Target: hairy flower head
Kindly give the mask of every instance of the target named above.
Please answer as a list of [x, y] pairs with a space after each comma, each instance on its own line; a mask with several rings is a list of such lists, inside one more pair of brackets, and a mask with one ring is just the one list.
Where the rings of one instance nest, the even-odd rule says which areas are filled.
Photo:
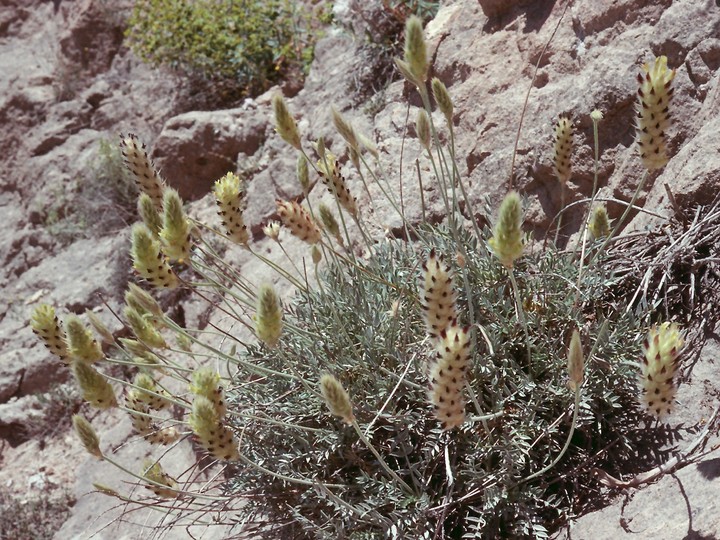
[[513, 191], [506, 196], [501, 205], [499, 213], [499, 217], [495, 227], [493, 237], [489, 240], [489, 244], [493, 252], [504, 266], [509, 269], [513, 267], [514, 261], [523, 255], [524, 246], [522, 229], [521, 227], [523, 218], [522, 207], [519, 195]]
[[283, 322], [282, 323], [283, 315], [282, 308], [278, 297], [272, 286], [265, 284], [260, 287], [258, 294], [257, 308], [255, 318], [256, 333], [259, 339], [265, 343], [268, 347], [275, 347], [279, 340], [282, 332]]
[[335, 238], [340, 245], [344, 245], [339, 225], [337, 221], [329, 207], [323, 203], [320, 203], [318, 211], [320, 219], [326, 231]]
[[569, 385], [572, 390], [575, 390], [581, 386], [584, 378], [584, 357], [579, 333], [576, 328], [573, 332], [568, 352], [568, 365]]
[[229, 172], [220, 179], [215, 182], [214, 188], [214, 192], [218, 208], [218, 215], [220, 216], [227, 235], [233, 242], [247, 246], [249, 239], [249, 235], [247, 231], [247, 227], [244, 222], [243, 214], [245, 207], [244, 197], [245, 193], [240, 177], [233, 173]]
[[643, 359], [641, 369], [642, 402], [646, 407], [649, 413], [661, 419], [671, 413], [672, 407], [677, 389], [677, 385], [674, 378], [680, 363], [680, 353], [684, 342], [682, 334], [675, 323], [664, 322], [660, 325], [656, 325], [651, 328], [643, 344]]
[[125, 299], [127, 304], [133, 307], [142, 313], [149, 313], [157, 320], [161, 320], [164, 316], [164, 312], [159, 304], [150, 293], [133, 283], [128, 283], [128, 289], [125, 294]]
[[198, 443], [209, 453], [219, 459], [231, 461], [239, 459], [238, 443], [231, 429], [222, 423], [212, 402], [202, 395], [196, 395], [193, 401], [192, 408], [188, 421]]
[[430, 120], [426, 111], [422, 108], [418, 110], [416, 122], [416, 130], [418, 138], [421, 144], [426, 151], [430, 152], [431, 136]]
[[303, 190], [303, 193], [307, 196], [310, 191], [311, 186], [310, 183], [308, 161], [303, 154], [299, 154], [296, 164], [296, 175], [299, 183]]
[[605, 206], [601, 205], [594, 209], [591, 219], [588, 225], [588, 228], [593, 238], [596, 239], [603, 238], [609, 236], [611, 232], [610, 223]]
[[440, 110], [445, 117], [448, 125], [452, 125], [453, 113], [453, 103], [445, 84], [436, 77], [432, 79], [431, 84], [432, 91], [439, 110]]
[[88, 363], [93, 363], [102, 359], [104, 355], [100, 346], [90, 330], [76, 315], [68, 315], [63, 322], [67, 337], [68, 351], [71, 357], [80, 361]]
[[149, 318], [143, 315], [134, 308], [130, 306], [126, 306], [124, 310], [125, 317], [137, 339], [150, 347], [161, 348], [167, 348], [167, 344], [162, 336], [153, 325], [149, 322]]
[[461, 327], [454, 321], [440, 333], [436, 348], [436, 359], [429, 369], [430, 387], [429, 397], [435, 411], [435, 415], [445, 430], [460, 426], [465, 421], [465, 401], [463, 395], [463, 389], [465, 385], [465, 374], [468, 365], [470, 348], [469, 327]]
[[56, 314], [54, 307], [46, 304], [41, 304], [34, 309], [31, 318], [31, 326], [32, 330], [43, 342], [50, 351], [64, 361], [68, 358], [68, 352], [65, 333]]
[[169, 188], [165, 190], [163, 198], [163, 226], [159, 234], [162, 244], [162, 251], [170, 261], [178, 261], [182, 262], [190, 257], [191, 245], [191, 238], [189, 222], [184, 210], [182, 201], [177, 191]]
[[298, 150], [302, 150], [299, 131], [296, 122], [290, 114], [285, 101], [281, 94], [275, 94], [272, 99], [272, 105], [274, 113], [276, 130], [283, 140]]
[[424, 83], [427, 77], [428, 65], [427, 50], [423, 32], [422, 22], [420, 18], [413, 15], [406, 20], [405, 34], [404, 61], [413, 78], [412, 82], [419, 85]]
[[147, 194], [152, 200], [155, 206], [158, 211], [162, 209], [163, 201], [163, 192], [166, 186], [165, 182], [159, 174], [149, 158], [144, 144], [140, 142], [136, 135], [130, 133], [126, 136], [121, 136], [121, 141], [120, 146], [125, 165], [133, 175], [140, 191]]
[[89, 321], [91, 325], [95, 330], [101, 337], [103, 342], [110, 344], [114, 344], [114, 337], [112, 333], [109, 329], [100, 318], [91, 311], [92, 310], [87, 309], [85, 314]]
[[642, 66], [643, 73], [638, 75], [639, 84], [637, 110], [637, 140], [643, 164], [648, 170], [662, 168], [668, 161], [666, 142], [666, 132], [670, 125], [669, 105], [673, 94], [672, 81], [675, 75], [675, 71], [667, 68], [667, 56], [660, 56], [650, 63]]
[[319, 159], [317, 163], [317, 168], [321, 176], [323, 183], [327, 186], [329, 191], [335, 196], [342, 207], [353, 216], [357, 215], [357, 211], [356, 198], [352, 196], [347, 186], [346, 181], [340, 170], [340, 166], [335, 155], [330, 152], [326, 152], [324, 156]]
[[571, 156], [573, 140], [573, 127], [569, 118], [565, 117], [560, 117], [555, 125], [554, 132], [555, 132], [554, 151], [554, 171], [559, 181], [564, 184], [568, 181], [571, 175]]
[[220, 375], [215, 371], [206, 367], [196, 369], [193, 374], [190, 386], [190, 391], [195, 395], [202, 396], [208, 399], [213, 405], [220, 420], [224, 419], [227, 409], [224, 388], [220, 384]]
[[159, 287], [172, 288], [178, 285], [178, 279], [167, 262], [161, 251], [160, 243], [153, 238], [151, 233], [144, 224], [136, 224], [132, 230], [132, 246], [131, 253], [133, 261], [133, 266], [140, 276], [144, 278], [154, 286]]
[[353, 127], [333, 105], [331, 108], [333, 123], [336, 129], [350, 147], [358, 151], [359, 147], [358, 139], [355, 131]]
[[263, 227], [263, 233], [269, 238], [275, 241], [279, 241], [280, 227], [280, 223], [276, 221], [271, 221]]
[[425, 321], [428, 334], [435, 339], [457, 318], [456, 305], [456, 299], [450, 267], [446, 264], [443, 256], [436, 253], [433, 248], [423, 266], [422, 287], [421, 295], [422, 303], [425, 314]]
[[116, 397], [112, 387], [105, 377], [91, 366], [81, 361], [75, 360], [72, 364], [72, 371], [85, 400], [92, 406], [99, 409], [106, 409], [118, 406]]
[[103, 459], [103, 454], [100, 448], [100, 441], [96, 432], [90, 423], [82, 416], [76, 413], [72, 418], [73, 427], [81, 442], [86, 451], [99, 459]]
[[163, 498], [176, 498], [179, 494], [177, 491], [177, 481], [164, 471], [159, 462], [150, 459], [146, 459], [143, 466], [142, 477], [150, 481], [145, 487], [151, 491], [157, 496]]
[[329, 409], [332, 414], [341, 418], [348, 424], [352, 424], [354, 420], [351, 401], [348, 394], [340, 382], [332, 374], [324, 374], [320, 380], [320, 386], [323, 397]]
[[168, 393], [157, 385], [156, 381], [148, 374], [140, 372], [135, 377], [133, 382], [135, 386], [134, 390], [139, 401], [145, 404], [151, 409], [159, 411], [165, 409], [171, 405]]
[[152, 233], [154, 237], [158, 238], [163, 225], [162, 220], [162, 216], [152, 198], [148, 194], [143, 192], [139, 195], [137, 204], [139, 216], [148, 229]]
[[315, 244], [321, 240], [321, 235], [320, 230], [315, 222], [307, 211], [298, 203], [294, 201], [285, 201], [277, 200], [276, 203], [278, 213], [283, 223], [290, 231], [295, 236], [301, 240], [310, 244]]

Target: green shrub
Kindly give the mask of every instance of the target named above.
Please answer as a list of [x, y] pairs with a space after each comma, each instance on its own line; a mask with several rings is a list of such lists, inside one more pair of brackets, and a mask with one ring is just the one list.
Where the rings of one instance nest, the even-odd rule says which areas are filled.
[[136, 0], [126, 33], [129, 46], [141, 59], [152, 64], [169, 66], [251, 94], [259, 93], [295, 70], [301, 72], [307, 68], [312, 58], [313, 31], [306, 25], [293, 3], [285, 0], [196, 0]]

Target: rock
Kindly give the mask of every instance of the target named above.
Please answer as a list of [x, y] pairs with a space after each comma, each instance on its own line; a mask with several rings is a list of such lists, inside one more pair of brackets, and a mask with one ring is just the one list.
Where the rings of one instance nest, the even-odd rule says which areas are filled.
[[[23, 270], [18, 278], [3, 292], [8, 299], [14, 299], [0, 325], [0, 340], [5, 346], [0, 356], [0, 404], [13, 396], [21, 396], [45, 391], [53, 385], [68, 379], [68, 372], [56, 357], [52, 356], [32, 333], [29, 327], [29, 320], [32, 310], [38, 301], [55, 305], [61, 318], [68, 313], [82, 314], [86, 309], [99, 303], [101, 298], [112, 299], [121, 298], [127, 281], [127, 256], [128, 242], [125, 236], [109, 237], [97, 240], [83, 240], [75, 243], [53, 258], [41, 258], [35, 266]], [[41, 296], [33, 295], [31, 303], [25, 302], [31, 293], [44, 289], [50, 293]]]
[[113, 14], [113, 10], [124, 8], [121, 4], [117, 4], [112, 8], [90, 0], [85, 1], [66, 9], [61, 5], [63, 11], [67, 18], [67, 29], [60, 37], [60, 51], [68, 65], [80, 66], [84, 74], [90, 77], [107, 71], [120, 48], [123, 40], [123, 28], [121, 24], [122, 20]]
[[513, 10], [515, 10], [519, 7], [523, 7], [531, 3], [527, 0], [515, 0], [511, 1], [505, 0], [478, 0], [484, 14], [489, 18], [494, 18], [502, 16]]
[[177, 189], [184, 199], [193, 200], [203, 196], [209, 192], [215, 182], [227, 172], [235, 172], [238, 158], [253, 156], [265, 139], [268, 126], [268, 118], [253, 108], [242, 108], [226, 111], [203, 112], [199, 111], [186, 113], [169, 119], [156, 141], [152, 144], [153, 150], [152, 156], [161, 173], [171, 186]]

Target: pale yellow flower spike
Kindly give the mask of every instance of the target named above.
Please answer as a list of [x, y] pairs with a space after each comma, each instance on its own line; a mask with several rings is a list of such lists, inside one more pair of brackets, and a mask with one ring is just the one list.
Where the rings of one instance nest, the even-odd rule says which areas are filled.
[[673, 94], [672, 81], [676, 72], [667, 68], [667, 56], [660, 56], [651, 63], [642, 65], [643, 74], [638, 74], [638, 81], [640, 85], [638, 92], [638, 105], [637, 140], [643, 164], [649, 170], [662, 168], [668, 161], [666, 142], [666, 131], [670, 127], [669, 114], [669, 105]]

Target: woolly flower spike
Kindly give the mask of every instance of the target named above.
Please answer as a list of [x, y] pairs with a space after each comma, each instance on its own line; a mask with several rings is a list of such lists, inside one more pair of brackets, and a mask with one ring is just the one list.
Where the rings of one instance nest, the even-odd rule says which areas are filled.
[[86, 327], [78, 317], [74, 315], [70, 315], [64, 319], [64, 326], [67, 336], [68, 352], [73, 359], [88, 363], [93, 363], [105, 357], [100, 346], [90, 330]]
[[426, 45], [423, 33], [422, 22], [420, 18], [416, 16], [412, 16], [406, 21], [404, 59], [408, 69], [417, 83], [423, 84], [427, 77], [428, 65]]
[[[144, 462], [143, 468], [142, 477], [154, 483], [154, 484], [147, 483], [145, 487], [151, 491], [157, 496], [163, 498], [176, 498], [179, 494], [177, 491], [177, 481], [165, 472], [159, 463], [149, 459]], [[160, 484], [166, 487], [161, 487], [155, 484]]]
[[220, 216], [227, 235], [232, 241], [242, 245], [247, 246], [249, 239], [249, 235], [243, 218], [244, 204], [244, 191], [239, 177], [235, 174], [230, 172], [215, 182], [214, 188], [214, 192], [219, 210], [218, 215]]
[[320, 219], [324, 227], [328, 232], [328, 233], [334, 237], [341, 246], [343, 245], [343, 239], [340, 232], [340, 227], [331, 210], [324, 203], [320, 203], [319, 208], [319, 213]]
[[120, 497], [120, 494], [115, 490], [105, 485], [95, 482], [91, 485], [100, 493], [110, 496], [116, 497]]
[[581, 386], [584, 378], [584, 357], [579, 333], [576, 328], [573, 332], [568, 352], [568, 371], [569, 379], [568, 386], [574, 391]]
[[439, 110], [442, 112], [446, 119], [448, 125], [452, 125], [453, 109], [453, 104], [446, 86], [436, 77], [432, 79], [431, 84], [432, 91]]
[[280, 225], [278, 221], [272, 221], [263, 227], [263, 233], [269, 238], [277, 242], [279, 238], [280, 230]]
[[199, 444], [209, 453], [218, 459], [227, 460], [239, 460], [238, 443], [231, 429], [222, 423], [212, 402], [202, 395], [198, 395], [193, 399], [192, 410], [188, 422]]
[[341, 384], [333, 375], [326, 374], [321, 377], [320, 382], [321, 392], [329, 409], [332, 414], [341, 418], [349, 425], [353, 423], [354, 419], [351, 402], [348, 394]]
[[125, 399], [125, 406], [128, 410], [134, 431], [140, 435], [146, 440], [152, 444], [159, 444], [166, 445], [176, 441], [180, 435], [178, 431], [173, 427], [160, 428], [155, 424], [150, 416], [150, 407], [143, 400], [142, 393], [134, 388], [127, 395]]
[[311, 257], [314, 264], [317, 265], [322, 261], [322, 253], [318, 247], [316, 246], [318, 245], [313, 245], [311, 251]]
[[173, 189], [166, 189], [163, 198], [163, 226], [159, 234], [162, 242], [162, 251], [170, 261], [178, 261], [182, 262], [189, 257], [191, 246], [190, 226], [186, 215], [183, 209], [182, 201], [178, 193]]
[[143, 222], [156, 238], [158, 237], [163, 225], [162, 222], [162, 216], [158, 211], [151, 197], [145, 193], [141, 193], [138, 199], [138, 212]]
[[444, 331], [457, 316], [455, 303], [456, 299], [449, 267], [445, 262], [442, 255], [438, 255], [432, 250], [423, 266], [423, 305], [427, 330], [429, 335], [436, 338]]
[[283, 325], [282, 320], [283, 315], [280, 300], [271, 285], [262, 285], [259, 290], [258, 294], [257, 311], [255, 317], [255, 322], [257, 337], [269, 347], [275, 347], [277, 344], [281, 335]]
[[611, 232], [610, 226], [610, 222], [608, 218], [607, 211], [604, 205], [602, 205], [595, 208], [591, 219], [588, 225], [589, 230], [594, 239], [597, 239], [609, 236]]
[[311, 244], [315, 244], [321, 240], [321, 235], [320, 230], [307, 211], [295, 201], [286, 201], [276, 200], [277, 210], [284, 225], [289, 228], [292, 234], [301, 240]]
[[158, 173], [148, 156], [144, 146], [133, 133], [129, 133], [126, 137], [122, 137], [120, 146], [126, 167], [131, 171], [135, 178], [137, 185], [141, 192], [146, 193], [152, 200], [157, 210], [161, 210], [163, 202], [163, 192], [165, 188], [165, 182]]
[[64, 361], [67, 359], [68, 355], [67, 345], [65, 339], [65, 334], [56, 315], [55, 310], [52, 306], [45, 304], [41, 304], [34, 309], [31, 318], [31, 326], [32, 330], [44, 343], [47, 348], [54, 354]]
[[160, 243], [153, 238], [150, 232], [144, 224], [136, 224], [132, 230], [132, 247], [131, 251], [133, 262], [133, 266], [137, 272], [154, 286], [159, 287], [172, 288], [178, 285], [177, 277], [161, 253]]
[[427, 112], [423, 109], [419, 109], [416, 121], [416, 128], [418, 139], [426, 151], [430, 152], [431, 136], [430, 121]]
[[469, 327], [461, 327], [454, 321], [449, 327], [441, 332], [437, 345], [437, 358], [430, 370], [430, 400], [435, 410], [435, 416], [442, 424], [444, 431], [459, 426], [465, 421], [465, 403], [463, 395], [463, 388], [465, 384], [465, 374], [468, 364], [470, 343], [469, 338]]
[[76, 414], [72, 416], [72, 421], [74, 429], [85, 449], [92, 455], [100, 459], [104, 458], [102, 452], [100, 449], [100, 442], [96, 432], [90, 423], [81, 415]]
[[91, 325], [95, 330], [102, 338], [103, 341], [108, 344], [114, 344], [114, 337], [112, 333], [109, 329], [98, 316], [88, 309], [87, 308], [85, 314], [89, 321]]
[[299, 132], [295, 121], [290, 114], [286, 104], [283, 98], [280, 94], [275, 94], [272, 99], [272, 104], [275, 118], [276, 130], [283, 140], [298, 150], [301, 150], [301, 144]]
[[516, 192], [512, 191], [505, 198], [502, 203], [500, 208], [498, 221], [495, 227], [493, 237], [489, 240], [489, 244], [495, 254], [503, 265], [509, 269], [513, 267], [514, 261], [523, 255], [524, 246], [521, 226], [523, 218], [521, 201], [519, 196]]
[[[128, 304], [142, 313], [147, 312], [158, 319], [162, 319], [164, 315], [164, 312], [156, 300], [146, 291], [134, 283], [129, 283], [128, 290], [125, 294], [125, 299]], [[152, 321], [156, 323], [158, 321]]]
[[162, 348], [167, 348], [167, 344], [162, 336], [152, 324], [140, 313], [134, 308], [130, 306], [126, 306], [124, 310], [124, 314], [135, 336], [138, 340], [151, 347]]
[[638, 81], [640, 85], [638, 92], [638, 121], [637, 125], [638, 143], [643, 164], [649, 171], [663, 167], [668, 161], [666, 145], [666, 130], [670, 125], [668, 109], [673, 92], [671, 84], [676, 72], [667, 68], [667, 56], [660, 56], [651, 63], [641, 66], [645, 74], [638, 74]]
[[650, 413], [661, 419], [670, 413], [677, 388], [673, 380], [680, 362], [680, 351], [683, 345], [683, 337], [676, 324], [665, 322], [659, 326], [655, 325], [650, 330], [647, 338], [643, 344], [643, 350], [644, 356], [641, 368], [642, 401]]
[[169, 396], [166, 391], [158, 387], [154, 379], [147, 374], [143, 373], [139, 373], [135, 376], [134, 383], [135, 387], [134, 391], [138, 400], [146, 405], [151, 409], [156, 410], [162, 410], [170, 406]]
[[379, 152], [375, 143], [366, 136], [361, 132], [357, 134], [360, 142], [365, 149], [376, 159], [379, 159]]
[[224, 389], [220, 384], [220, 375], [209, 368], [199, 368], [193, 374], [190, 390], [193, 394], [205, 397], [212, 403], [214, 407], [219, 419], [223, 419], [227, 410], [226, 405]]
[[115, 394], [111, 386], [103, 375], [86, 363], [79, 361], [75, 361], [72, 365], [72, 371], [83, 394], [83, 398], [92, 406], [99, 409], [107, 409], [117, 406]]
[[554, 162], [554, 170], [557, 177], [562, 184], [565, 184], [569, 179], [571, 175], [571, 156], [573, 137], [573, 128], [570, 119], [566, 117], [560, 117], [555, 125]]
[[304, 155], [300, 154], [298, 156], [296, 167], [296, 173], [298, 181], [302, 188], [305, 195], [309, 194], [310, 186], [309, 173], [308, 162]]
[[319, 172], [324, 183], [332, 194], [337, 198], [341, 206], [354, 217], [357, 213], [356, 199], [351, 194], [346, 184], [346, 180], [340, 172], [339, 164], [335, 156], [331, 152], [326, 152], [323, 158], [318, 161], [317, 166]]
[[358, 152], [359, 145], [357, 136], [353, 127], [341, 114], [334, 106], [331, 108], [332, 112], [332, 116], [334, 125], [338, 132], [352, 149]]

